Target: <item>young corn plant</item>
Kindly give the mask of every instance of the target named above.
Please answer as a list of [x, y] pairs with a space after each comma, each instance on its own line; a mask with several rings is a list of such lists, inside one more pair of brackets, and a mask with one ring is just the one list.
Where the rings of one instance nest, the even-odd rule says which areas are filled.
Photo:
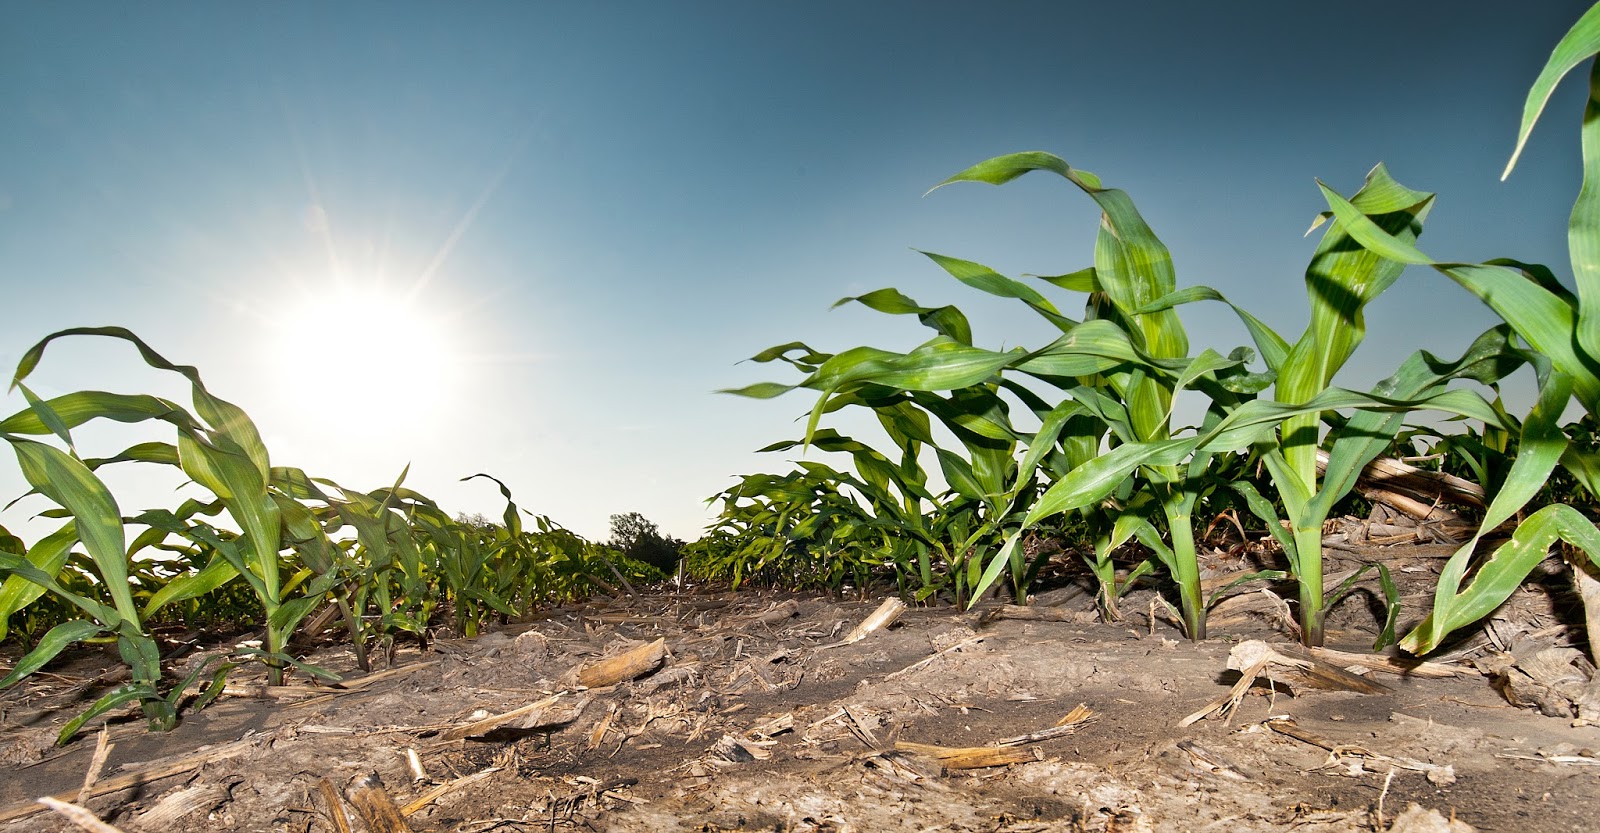
[[[1063, 332], [1057, 340], [1038, 350], [989, 351], [973, 346], [965, 317], [953, 308], [923, 308], [891, 289], [852, 299], [892, 314], [915, 314], [940, 335], [906, 355], [860, 347], [800, 368], [810, 373], [798, 386], [757, 385], [738, 392], [769, 397], [799, 386], [821, 391], [807, 430], [813, 432], [820, 414], [864, 390], [879, 387], [918, 393], [986, 388], [989, 397], [974, 399], [987, 410], [1001, 387], [1025, 401], [1041, 420], [1041, 430], [1026, 437], [1024, 458], [1003, 468], [1004, 484], [982, 493], [996, 504], [994, 531], [1005, 530], [1005, 543], [987, 563], [973, 585], [974, 596], [993, 584], [1009, 568], [1014, 580], [1028, 574], [1016, 545], [1024, 528], [1063, 511], [1092, 508], [1127, 520], [1118, 527], [1114, 522], [1096, 561], [1107, 605], [1116, 597], [1109, 550], [1132, 537], [1160, 541], [1145, 505], [1153, 507], [1167, 528], [1168, 541], [1156, 549], [1177, 584], [1186, 628], [1192, 638], [1204, 638], [1205, 628], [1193, 518], [1194, 504], [1212, 485], [1207, 475], [1211, 454], [1192, 455], [1195, 446], [1163, 455], [1144, 455], [1136, 465], [1144, 471], [1137, 488], [1150, 492], [1139, 508], [1102, 503], [1133, 469], [1118, 472], [1115, 482], [1095, 483], [1095, 491], [1062, 492], [1060, 479], [1045, 493], [1052, 507], [1043, 513], [1033, 498], [1041, 471], [1056, 476], [1083, 468], [1100, 453], [1102, 436], [1113, 446], [1173, 448], [1172, 410], [1175, 393], [1191, 386], [1233, 386], [1244, 394], [1263, 385], [1243, 372], [1244, 354], [1225, 357], [1209, 350], [1190, 360], [1187, 336], [1173, 308], [1145, 309], [1175, 289], [1171, 257], [1123, 191], [1105, 188], [1094, 174], [1074, 169], [1051, 154], [1032, 152], [993, 158], [945, 180], [1005, 183], [1033, 170], [1047, 170], [1064, 177], [1095, 200], [1102, 212], [1093, 268], [1045, 280], [1061, 288], [1089, 293], [1087, 321], [1072, 320], [1035, 289], [975, 263], [933, 254], [927, 255], [956, 279], [987, 294], [1019, 300]], [[1008, 372], [1037, 378], [1068, 393], [1054, 406], [1004, 375]], [[984, 411], [961, 413], [970, 420]]]
[[1399, 263], [1431, 267], [1475, 295], [1500, 316], [1527, 347], [1538, 373], [1539, 399], [1521, 426], [1516, 458], [1486, 512], [1479, 532], [1450, 558], [1437, 585], [1432, 613], [1400, 642], [1403, 649], [1420, 654], [1434, 650], [1452, 632], [1481, 619], [1507, 599], [1559, 539], [1588, 557], [1588, 565], [1574, 555], [1574, 574], [1585, 601], [1592, 654], [1600, 655], [1600, 584], [1590, 573], [1600, 567], [1600, 530], [1578, 510], [1562, 502], [1544, 506], [1521, 520], [1510, 540], [1491, 553], [1467, 579], [1477, 545], [1486, 534], [1515, 517], [1542, 488], [1558, 466], [1591, 496], [1600, 495], [1600, 454], [1591, 446], [1571, 443], [1561, 423], [1563, 412], [1575, 401], [1592, 419], [1600, 414], [1600, 61], [1591, 61], [1600, 51], [1600, 7], [1599, 3], [1584, 14], [1558, 44], [1528, 93], [1515, 149], [1504, 173], [1509, 176], [1556, 85], [1584, 61], [1590, 61], [1589, 95], [1581, 127], [1583, 179], [1567, 230], [1574, 291], [1563, 285], [1549, 268], [1505, 259], [1476, 264], [1439, 261], [1427, 256], [1410, 240], [1390, 233], [1331, 190], [1324, 189], [1332, 213], [1348, 224], [1353, 237], [1367, 249]]
[[[269, 492], [271, 469], [267, 451], [255, 426], [242, 409], [209, 393], [195, 368], [171, 363], [124, 327], [71, 328], [50, 334], [23, 354], [12, 384], [27, 390], [21, 383], [35, 370], [49, 344], [66, 336], [87, 335], [117, 338], [133, 344], [149, 366], [181, 374], [190, 382], [195, 414], [157, 397], [85, 391], [65, 395], [12, 418], [14, 433], [64, 435], [66, 430], [98, 417], [124, 422], [162, 421], [177, 428], [177, 444], [145, 443], [125, 451], [119, 458], [176, 464], [194, 481], [214, 494], [240, 529], [237, 537], [214, 536], [201, 529], [202, 542], [214, 548], [224, 560], [206, 580], [217, 580], [231, 568], [249, 584], [263, 607], [266, 635], [264, 657], [272, 684], [282, 684], [287, 638], [333, 581], [327, 576], [306, 584], [299, 596], [290, 593], [304, 578], [281, 575], [281, 509]], [[117, 576], [125, 584], [125, 568]], [[36, 482], [34, 489], [49, 494]]]
[[[1251, 403], [1251, 409], [1276, 409], [1284, 415], [1276, 431], [1261, 435], [1252, 449], [1269, 473], [1287, 514], [1288, 530], [1282, 529], [1276, 507], [1257, 493], [1250, 483], [1237, 480], [1232, 487], [1281, 543], [1298, 586], [1301, 638], [1307, 645], [1321, 645], [1328, 594], [1323, 582], [1322, 528], [1333, 507], [1351, 491], [1361, 470], [1388, 447], [1402, 426], [1405, 412], [1444, 392], [1451, 381], [1466, 377], [1490, 386], [1520, 364], [1500, 330], [1484, 334], [1461, 360], [1449, 364], [1422, 352], [1411, 357], [1397, 373], [1351, 404], [1363, 409], [1326, 437], [1322, 425], [1331, 415], [1311, 407], [1316, 401], [1344, 398], [1331, 383], [1365, 337], [1364, 308], [1399, 277], [1405, 265], [1356, 245], [1344, 217], [1335, 217], [1322, 238], [1304, 277], [1311, 308], [1308, 326], [1292, 346], [1267, 325], [1206, 286], [1185, 288], [1146, 307], [1159, 310], [1190, 301], [1211, 300], [1230, 304], [1247, 327], [1274, 378], [1272, 403]], [[1415, 240], [1432, 205], [1434, 195], [1404, 188], [1381, 165], [1370, 172], [1363, 186], [1349, 203], [1365, 223], [1388, 230], [1400, 239]], [[1328, 459], [1319, 471], [1318, 454], [1326, 451]], [[1324, 215], [1313, 226], [1313, 230], [1334, 215]], [[1230, 403], [1226, 412], [1244, 407]]]
[[[203, 665], [174, 688], [162, 681], [159, 646], [147, 631], [129, 580], [129, 562], [123, 518], [109, 489], [74, 453], [69, 429], [61, 414], [26, 391], [33, 415], [67, 443], [68, 452], [9, 432], [29, 427], [28, 420], [13, 417], [0, 424], [0, 436], [9, 442], [32, 489], [60, 506], [73, 520], [24, 554], [0, 549], [0, 568], [8, 573], [5, 604], [19, 607], [45, 591], [75, 607], [83, 617], [64, 621], [50, 629], [0, 682], [0, 688], [8, 687], [36, 672], [71, 644], [103, 636], [114, 637], [120, 657], [130, 670], [131, 681], [112, 690], [65, 724], [57, 739], [64, 745], [84, 724], [126, 703], [138, 701], [152, 730], [167, 731], [176, 725], [180, 699], [205, 669]], [[81, 542], [92, 561], [100, 599], [68, 590], [57, 580], [73, 546]], [[196, 706], [201, 707], [219, 693], [228, 668], [224, 665]], [[36, 586], [39, 593], [12, 583], [13, 578]]]

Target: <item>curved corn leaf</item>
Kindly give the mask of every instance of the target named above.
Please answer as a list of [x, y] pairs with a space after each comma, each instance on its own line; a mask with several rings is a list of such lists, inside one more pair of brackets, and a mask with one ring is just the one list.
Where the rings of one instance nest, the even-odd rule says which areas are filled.
[[[1407, 188], [1393, 179], [1381, 163], [1369, 172], [1361, 188], [1346, 204], [1348, 211], [1333, 213], [1338, 219], [1323, 236], [1304, 275], [1311, 315], [1305, 330], [1279, 368], [1273, 396], [1279, 403], [1302, 404], [1326, 389], [1365, 336], [1364, 307], [1401, 276], [1405, 264], [1352, 243], [1355, 232], [1347, 226], [1357, 221], [1405, 241], [1415, 241], [1433, 204], [1433, 194]], [[1284, 421], [1280, 443], [1291, 474], [1310, 492], [1316, 489], [1316, 454], [1320, 440], [1320, 414], [1306, 413]]]
[[[1004, 276], [981, 264], [924, 251], [919, 252], [932, 260], [953, 277], [965, 284], [993, 296], [1020, 300], [1055, 326], [1063, 331], [1069, 330], [1079, 323], [1059, 312], [1055, 305], [1035, 290], [1025, 284]], [[970, 343], [970, 335], [965, 343]]]
[[20, 389], [29, 405], [30, 412], [71, 450], [76, 454], [75, 446], [69, 430], [65, 423], [57, 413], [41, 400], [26, 385], [14, 381], [14, 386]]
[[83, 463], [92, 470], [96, 470], [105, 465], [123, 462], [140, 462], [169, 465], [175, 467], [182, 467], [176, 445], [158, 441], [151, 441], [136, 444], [111, 457], [103, 458], [84, 458]]
[[61, 599], [77, 607], [109, 629], [119, 628], [123, 623], [122, 618], [115, 609], [75, 593], [60, 585], [54, 574], [48, 574], [31, 564], [26, 558], [0, 551], [0, 569], [43, 587]]
[[843, 298], [833, 304], [833, 309], [851, 302], [856, 302], [882, 313], [896, 315], [915, 314], [921, 322], [941, 335], [963, 344], [972, 345], [972, 335], [969, 321], [959, 309], [949, 305], [936, 308], [924, 307], [894, 288], [885, 288], [862, 295]]
[[1511, 539], [1500, 547], [1479, 567], [1467, 589], [1451, 596], [1446, 605], [1438, 607], [1414, 630], [1401, 640], [1400, 647], [1418, 656], [1434, 650], [1449, 633], [1473, 623], [1494, 611], [1518, 588], [1527, 576], [1546, 556], [1556, 540], [1562, 540], [1583, 551], [1594, 565], [1600, 566], [1600, 533], [1595, 524], [1575, 509], [1564, 504], [1551, 504], [1536, 511], [1519, 524]]
[[198, 572], [173, 578], [152, 595], [143, 608], [142, 615], [147, 619], [166, 605], [199, 597], [218, 589], [239, 576], [239, 569], [219, 552], [215, 552], [204, 568]]
[[[151, 420], [160, 420], [191, 427], [195, 425], [193, 418], [179, 406], [154, 396], [121, 394], [98, 391], [80, 391], [45, 400], [44, 404], [60, 419], [61, 424], [68, 428], [75, 428], [94, 419], [106, 419], [126, 423], [135, 423]], [[13, 415], [0, 423], [0, 432], [28, 435], [38, 435], [53, 433], [38, 413], [30, 408]]]
[[[1600, 376], [1596, 356], [1586, 353], [1577, 341], [1581, 322], [1593, 330], [1597, 324], [1579, 318], [1579, 309], [1566, 299], [1525, 276], [1520, 270], [1498, 265], [1436, 262], [1407, 241], [1397, 238], [1375, 225], [1334, 191], [1323, 186], [1323, 193], [1334, 212], [1348, 227], [1353, 238], [1365, 247], [1397, 262], [1430, 266], [1472, 292], [1506, 321], [1536, 352], [1548, 358], [1558, 370], [1572, 377], [1574, 394], [1589, 413], [1600, 413]], [[1600, 295], [1600, 285], [1589, 294]]]
[[[58, 575], [67, 562], [72, 548], [79, 540], [74, 522], [70, 522], [40, 540], [27, 550], [26, 560], [44, 574], [52, 577]], [[45, 592], [46, 588], [19, 575], [10, 575], [0, 585], [0, 640], [7, 635], [10, 615], [25, 608]]]
[[22, 657], [5, 677], [0, 679], [0, 688], [6, 688], [29, 676], [43, 667], [69, 646], [105, 632], [107, 627], [97, 622], [81, 619], [62, 622], [49, 630], [34, 649]]
[[[65, 745], [85, 725], [96, 718], [130, 702], [141, 701], [148, 707], [152, 700], [162, 704], [168, 712], [170, 708], [151, 685], [141, 683], [128, 683], [113, 689], [94, 703], [90, 708], [66, 722], [57, 737], [57, 745]], [[151, 728], [160, 730], [171, 729], [171, 721], [162, 721], [159, 716], [151, 718]]]
[[1529, 91], [1524, 107], [1515, 147], [1501, 178], [1506, 179], [1514, 168], [1536, 123], [1554, 90], [1564, 76], [1584, 60], [1600, 52], [1600, 5], [1596, 5], [1583, 15], [1559, 42]]
[[1199, 438], [1190, 438], [1121, 445], [1086, 462], [1052, 485], [1033, 506], [1023, 523], [1024, 529], [1054, 515], [1093, 504], [1108, 496], [1140, 466], [1176, 465], [1188, 457], [1198, 445]]
[[1288, 357], [1290, 346], [1279, 334], [1255, 316], [1232, 302], [1212, 287], [1198, 285], [1178, 289], [1153, 301], [1136, 311], [1140, 314], [1147, 314], [1175, 308], [1180, 305], [1202, 301], [1213, 301], [1223, 303], [1235, 312], [1251, 336], [1268, 368], [1276, 372]]
[[11, 442], [25, 477], [33, 488], [70, 512], [75, 519], [77, 532], [94, 562], [99, 575], [121, 618], [138, 622], [138, 612], [129, 587], [124, 531], [119, 510], [109, 490], [82, 462], [51, 446], [14, 436], [4, 436]]
[[[1480, 334], [1458, 360], [1444, 361], [1424, 350], [1410, 355], [1396, 373], [1375, 385], [1372, 394], [1412, 401], [1428, 392], [1438, 390], [1456, 379], [1470, 379], [1487, 386], [1495, 384], [1521, 366], [1526, 360], [1510, 346], [1508, 326], [1500, 325]], [[1353, 489], [1362, 470], [1388, 447], [1398, 432], [1404, 417], [1402, 413], [1363, 411], [1354, 415], [1335, 435], [1319, 491], [1308, 506], [1307, 524], [1323, 522], [1335, 504]]]
[[[466, 482], [476, 478], [485, 478], [495, 483], [507, 503], [502, 517], [505, 527], [513, 537], [520, 536], [523, 529], [519, 510], [512, 498], [511, 490], [504, 482], [486, 473], [478, 473], [462, 478], [460, 482]], [[402, 474], [402, 479], [406, 476]]]
[[[1553, 370], [1542, 383], [1539, 398], [1522, 427], [1518, 453], [1503, 485], [1486, 510], [1478, 532], [1448, 559], [1435, 589], [1434, 612], [1400, 641], [1401, 648], [1420, 655], [1436, 648], [1451, 631], [1481, 617], [1506, 599], [1540, 560], [1556, 536], [1575, 544], [1571, 521], [1562, 513], [1546, 514], [1543, 526], [1522, 531], [1533, 519], [1523, 520], [1511, 543], [1501, 548], [1506, 557], [1491, 560], [1496, 569], [1480, 568], [1467, 590], [1459, 591], [1477, 545], [1486, 534], [1512, 518], [1540, 490], [1569, 445], [1558, 423], [1571, 395], [1571, 378]], [[1557, 503], [1545, 509], [1563, 508], [1574, 511]], [[1528, 560], [1537, 547], [1537, 559]]]

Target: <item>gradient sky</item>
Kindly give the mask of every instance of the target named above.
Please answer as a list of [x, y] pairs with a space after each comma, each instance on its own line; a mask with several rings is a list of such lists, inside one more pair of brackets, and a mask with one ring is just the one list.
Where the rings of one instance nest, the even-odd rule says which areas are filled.
[[[5, 2], [0, 30], [0, 366], [8, 374], [29, 345], [60, 327], [118, 324], [133, 329], [173, 361], [198, 365], [213, 392], [246, 408], [264, 433], [274, 460], [364, 490], [388, 484], [409, 464], [408, 484], [456, 511], [500, 514], [493, 484], [457, 479], [483, 470], [506, 480], [521, 506], [603, 539], [609, 514], [638, 510], [678, 537], [694, 539], [711, 514], [702, 501], [744, 472], [785, 470], [792, 455], [754, 455], [756, 447], [796, 436], [811, 400], [798, 393], [763, 403], [711, 392], [792, 374], [740, 360], [795, 338], [830, 351], [865, 343], [904, 351], [931, 335], [913, 320], [828, 305], [841, 297], [893, 285], [925, 304], [961, 304], [983, 346], [1040, 346], [1051, 337], [1025, 308], [978, 296], [912, 251], [924, 249], [983, 262], [1007, 274], [1057, 274], [1090, 265], [1097, 210], [1068, 182], [1038, 174], [1001, 188], [965, 184], [921, 196], [943, 177], [992, 155], [1046, 149], [1128, 191], [1175, 255], [1181, 284], [1212, 284], [1293, 338], [1306, 321], [1303, 271], [1316, 240], [1301, 236], [1323, 204], [1314, 177], [1349, 195], [1380, 160], [1404, 183], [1441, 194], [1421, 243], [1435, 257], [1470, 261], [1502, 256], [1547, 263], [1566, 276], [1565, 222], [1578, 182], [1579, 79], [1562, 86], [1512, 179], [1499, 183], [1528, 85], [1587, 2], [1297, 2], [945, 3], [940, 2], [52, 4]], [[1414, 269], [1368, 310], [1371, 336], [1339, 382], [1357, 388], [1383, 377], [1415, 348], [1454, 354], [1493, 321], [1487, 309], [1440, 275]], [[52, 345], [29, 384], [43, 396], [90, 388], [188, 398], [174, 376], [151, 370], [122, 342], [81, 338]], [[126, 513], [172, 503], [181, 476], [125, 465], [104, 470]], [[1221, 307], [1184, 308], [1194, 349], [1246, 344], [1244, 333]], [[84, 456], [103, 456], [164, 432], [116, 426], [79, 430]], [[45, 500], [33, 497], [0, 514], [0, 523], [35, 539]], [[0, 461], [0, 499], [27, 491], [8, 453]], [[16, 392], [0, 403], [7, 413], [26, 407]]]

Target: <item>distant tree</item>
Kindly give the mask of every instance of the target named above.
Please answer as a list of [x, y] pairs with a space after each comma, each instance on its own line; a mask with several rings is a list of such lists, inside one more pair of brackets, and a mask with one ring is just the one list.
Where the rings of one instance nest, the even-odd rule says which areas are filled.
[[499, 522], [492, 520], [480, 513], [459, 513], [455, 519], [457, 523], [483, 531], [491, 531], [500, 526]]
[[669, 536], [662, 536], [657, 525], [638, 512], [610, 515], [611, 536], [608, 545], [629, 557], [656, 566], [664, 572], [670, 573], [676, 568], [683, 542]]

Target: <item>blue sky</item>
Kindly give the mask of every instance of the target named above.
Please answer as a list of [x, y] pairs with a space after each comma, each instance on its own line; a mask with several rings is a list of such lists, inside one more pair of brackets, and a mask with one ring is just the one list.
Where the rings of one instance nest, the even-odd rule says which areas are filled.
[[[1301, 236], [1323, 204], [1313, 178], [1349, 194], [1380, 160], [1405, 184], [1441, 193], [1421, 244], [1432, 255], [1466, 261], [1506, 256], [1548, 264], [1566, 275], [1565, 218], [1577, 188], [1580, 81], [1562, 87], [1511, 180], [1499, 183], [1528, 85], [1585, 2], [1535, 2], [1102, 4], [942, 3], [5, 4], [0, 44], [0, 286], [0, 364], [8, 372], [31, 343], [61, 327], [116, 324], [134, 329], [172, 360], [198, 365], [214, 392], [243, 406], [261, 427], [275, 460], [362, 489], [388, 484], [409, 464], [408, 484], [456, 511], [500, 513], [493, 485], [457, 479], [484, 470], [508, 482], [522, 506], [597, 538], [611, 513], [638, 511], [691, 540], [710, 516], [702, 501], [746, 472], [787, 468], [786, 457], [752, 451], [798, 434], [802, 395], [758, 403], [711, 391], [789, 375], [739, 360], [794, 338], [831, 351], [861, 344], [908, 350], [927, 335], [914, 321], [829, 305], [840, 297], [893, 285], [925, 304], [958, 303], [971, 314], [980, 344], [1038, 346], [1050, 337], [1022, 308], [975, 296], [913, 251], [914, 247], [980, 261], [1008, 274], [1055, 274], [1089, 266], [1097, 215], [1089, 200], [1062, 181], [1033, 176], [999, 189], [967, 184], [922, 196], [931, 185], [978, 160], [1016, 150], [1049, 150], [1129, 191], [1176, 258], [1181, 284], [1213, 284], [1292, 337], [1306, 320], [1302, 272], [1316, 241]], [[1478, 303], [1439, 275], [1412, 271], [1368, 310], [1370, 337], [1340, 382], [1356, 388], [1385, 376], [1409, 351], [1456, 352], [1493, 320]], [[81, 339], [55, 344], [29, 383], [45, 396], [86, 388], [187, 396], [120, 342]], [[181, 478], [128, 465], [106, 473], [126, 512], [172, 503]], [[1245, 334], [1220, 310], [1185, 310], [1194, 349], [1245, 344]], [[111, 425], [79, 432], [84, 455], [103, 455], [160, 432]], [[15, 532], [47, 504], [33, 497], [0, 515]], [[15, 466], [0, 463], [0, 497], [27, 490]]]

